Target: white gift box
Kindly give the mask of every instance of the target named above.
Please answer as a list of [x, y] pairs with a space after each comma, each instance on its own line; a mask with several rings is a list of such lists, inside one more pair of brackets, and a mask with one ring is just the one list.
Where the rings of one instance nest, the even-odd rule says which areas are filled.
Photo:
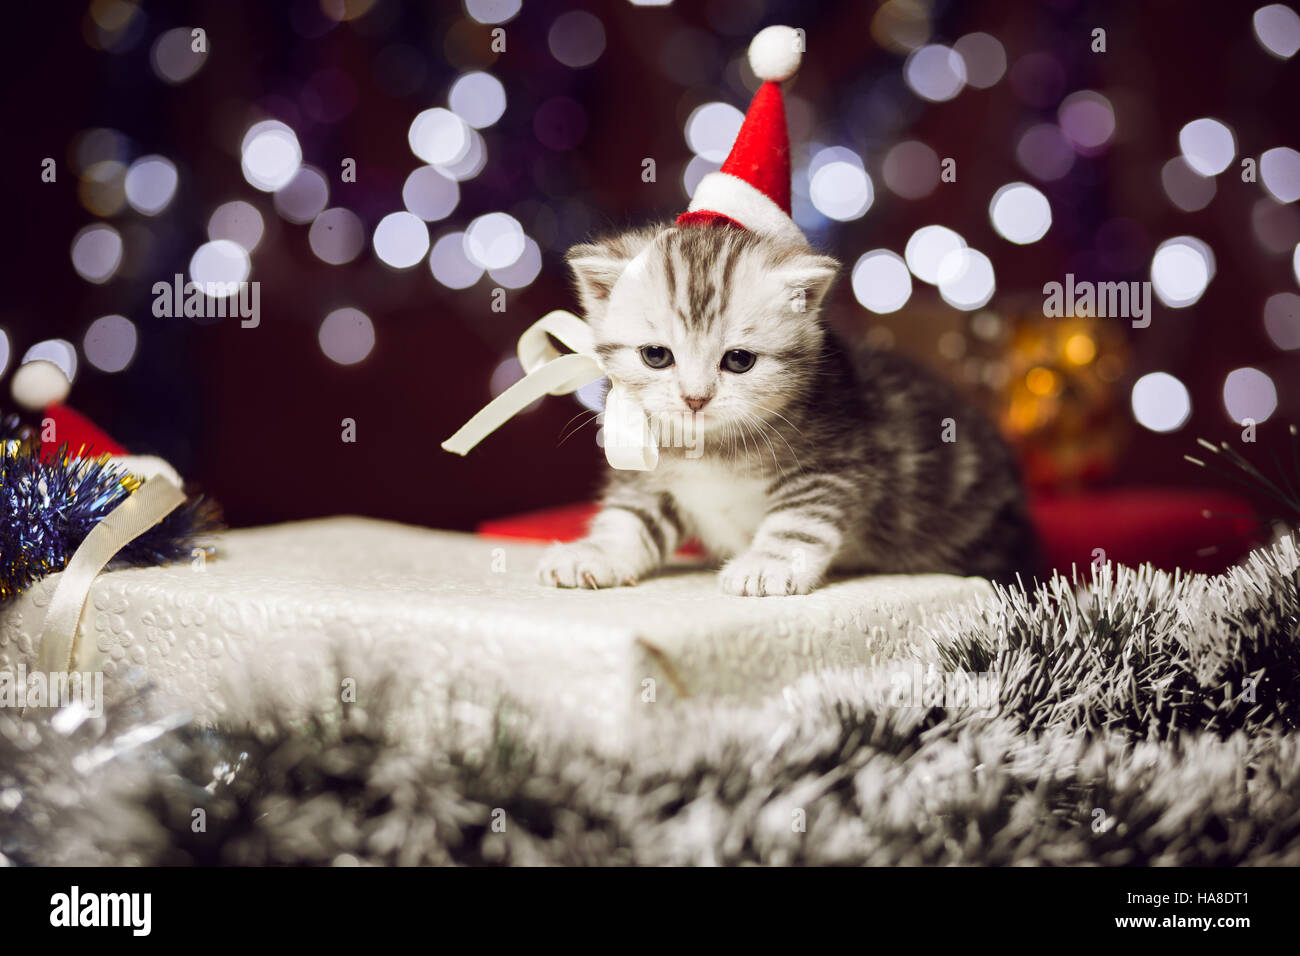
[[[174, 566], [104, 572], [95, 579], [78, 629], [76, 670], [102, 670], [107, 700], [140, 693], [146, 683], [153, 703], [187, 711], [202, 721], [251, 719], [258, 695], [274, 694], [278, 703], [316, 709], [338, 702], [349, 679], [359, 704], [381, 674], [396, 673], [413, 708], [452, 686], [511, 696], [534, 715], [559, 721], [565, 732], [586, 734], [596, 746], [617, 746], [638, 715], [684, 697], [758, 700], [818, 668], [877, 665], [933, 653], [922, 626], [936, 614], [993, 593], [986, 580], [938, 575], [875, 576], [832, 581], [808, 596], [756, 598], [723, 595], [712, 570], [681, 564], [628, 589], [561, 590], [539, 584], [534, 571], [543, 546], [345, 517], [225, 532], [214, 558]], [[41, 624], [59, 575], [52, 575], [0, 609], [0, 671], [37, 667]]]

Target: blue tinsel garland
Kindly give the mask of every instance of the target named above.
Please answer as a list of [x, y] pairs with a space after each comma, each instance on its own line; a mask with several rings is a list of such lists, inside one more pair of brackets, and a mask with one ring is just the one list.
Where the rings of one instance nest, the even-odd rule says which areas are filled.
[[[62, 570], [93, 527], [138, 487], [141, 482], [108, 457], [69, 459], [66, 447], [42, 458], [40, 446], [21, 434], [16, 417], [0, 418], [0, 603], [6, 602], [46, 575]], [[196, 537], [221, 527], [220, 510], [211, 499], [192, 495], [179, 507], [120, 551], [109, 567], [158, 565], [190, 557]]]

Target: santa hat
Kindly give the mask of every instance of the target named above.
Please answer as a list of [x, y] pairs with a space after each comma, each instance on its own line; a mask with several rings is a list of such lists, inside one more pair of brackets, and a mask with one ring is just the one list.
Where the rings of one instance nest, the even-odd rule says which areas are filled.
[[687, 211], [676, 219], [679, 226], [730, 226], [781, 239], [806, 243], [805, 237], [791, 217], [790, 195], [791, 187], [790, 148], [783, 99], [779, 83], [795, 75], [800, 64], [803, 44], [802, 32], [786, 26], [770, 26], [755, 35], [747, 53], [752, 70], [762, 83], [753, 100], [730, 153], [720, 170], [705, 175], [698, 184]]
[[[85, 415], [62, 403], [69, 395], [71, 387], [66, 375], [59, 366], [44, 360], [34, 360], [23, 365], [15, 372], [11, 384], [11, 395], [19, 406], [42, 417], [39, 432], [42, 459], [53, 461], [64, 449], [70, 458], [95, 458], [102, 455], [111, 456], [120, 467], [142, 479], [147, 479], [156, 474], [164, 475], [180, 488], [185, 484], [172, 466], [161, 458], [149, 455], [134, 455]], [[0, 441], [0, 455], [6, 451], [4, 443]]]

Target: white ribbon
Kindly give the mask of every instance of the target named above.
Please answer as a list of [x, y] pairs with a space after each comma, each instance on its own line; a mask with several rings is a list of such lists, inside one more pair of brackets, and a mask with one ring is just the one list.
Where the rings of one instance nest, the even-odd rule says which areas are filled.
[[[518, 338], [517, 355], [526, 375], [488, 403], [442, 445], [443, 449], [463, 456], [504, 423], [544, 395], [564, 395], [608, 375], [595, 352], [591, 327], [585, 322], [566, 310], [554, 310], [534, 323]], [[602, 425], [605, 455], [611, 467], [624, 470], [653, 470], [658, 464], [659, 450], [643, 408], [611, 376]], [[549, 342], [548, 333], [573, 351], [563, 355]]]
[[121, 549], [161, 520], [185, 500], [184, 492], [163, 475], [154, 475], [103, 518], [87, 535], [69, 561], [56, 586], [42, 628], [39, 663], [45, 672], [70, 672], [84, 662], [77, 640], [80, 619], [94, 579]]

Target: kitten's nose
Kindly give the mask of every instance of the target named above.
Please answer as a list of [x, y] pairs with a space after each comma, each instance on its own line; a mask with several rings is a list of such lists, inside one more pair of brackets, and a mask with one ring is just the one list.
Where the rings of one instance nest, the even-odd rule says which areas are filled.
[[711, 396], [694, 397], [683, 395], [682, 398], [686, 405], [694, 412], [700, 411], [710, 400]]

